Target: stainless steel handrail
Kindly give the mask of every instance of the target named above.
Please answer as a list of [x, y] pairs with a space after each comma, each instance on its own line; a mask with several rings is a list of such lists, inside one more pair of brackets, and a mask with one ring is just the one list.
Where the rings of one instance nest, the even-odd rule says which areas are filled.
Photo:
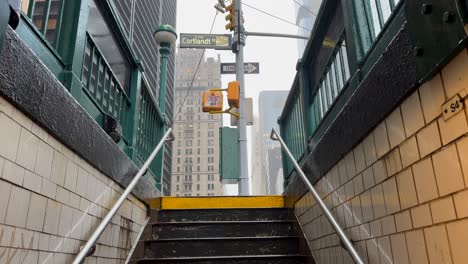
[[353, 245], [327, 207], [318, 194], [315, 189], [302, 170], [287, 146], [281, 137], [273, 127], [270, 137], [273, 140], [280, 142], [281, 146], [289, 158], [292, 162], [296, 171], [299, 175], [311, 193], [336, 232], [348, 251], [355, 262], [359, 264], [364, 264], [364, 263], [356, 250]]
[[104, 218], [100, 224], [91, 236], [87, 242], [81, 249], [78, 255], [74, 258], [73, 264], [81, 264], [86, 257], [90, 249], [94, 246], [96, 242], [120, 207], [126, 199], [136, 185], [139, 179], [143, 176], [153, 160], [168, 138], [172, 133], [172, 128], [169, 128], [161, 140], [155, 148], [144, 164], [130, 183], [123, 193]]
[[133, 253], [136, 248], [141, 237], [150, 219], [150, 216], [148, 216], [145, 220], [140, 229], [140, 230], [137, 235], [129, 252], [128, 253], [127, 257], [124, 263], [125, 264], [126, 264], [130, 263]]

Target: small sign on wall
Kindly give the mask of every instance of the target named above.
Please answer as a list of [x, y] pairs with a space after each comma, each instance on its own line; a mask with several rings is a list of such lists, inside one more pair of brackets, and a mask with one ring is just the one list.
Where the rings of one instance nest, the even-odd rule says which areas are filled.
[[464, 103], [460, 96], [460, 95], [457, 94], [448, 101], [442, 105], [442, 111], [444, 120], [446, 121], [464, 109]]

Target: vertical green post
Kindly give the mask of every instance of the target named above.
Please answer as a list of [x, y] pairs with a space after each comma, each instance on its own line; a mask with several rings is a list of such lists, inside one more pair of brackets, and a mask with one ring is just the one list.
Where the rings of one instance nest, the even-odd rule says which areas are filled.
[[[131, 82], [132, 82], [130, 92], [130, 100], [131, 104], [127, 121], [130, 125], [126, 126], [128, 130], [127, 132], [129, 143], [129, 147], [126, 154], [130, 157], [132, 161], [136, 160], [135, 150], [137, 142], [137, 134], [139, 122], [139, 117], [141, 105], [141, 100], [140, 102], [141, 94], [141, 84], [142, 80], [141, 76], [143, 71], [142, 65], [139, 60], [137, 63], [137, 67], [133, 69], [132, 73]], [[111, 88], [108, 92], [110, 93]], [[107, 96], [110, 98], [110, 95]]]
[[88, 0], [82, 0], [78, 1], [70, 1], [64, 2], [63, 15], [62, 13], [63, 21], [59, 21], [63, 24], [60, 28], [60, 39], [58, 42], [57, 49], [64, 59], [65, 64], [64, 79], [64, 85], [68, 88], [70, 92], [77, 101], [81, 102], [82, 89], [81, 76], [85, 49], [86, 33], [89, 11]]
[[[156, 41], [160, 47], [159, 51], [161, 56], [160, 86], [159, 97], [159, 107], [162, 115], [163, 123], [161, 127], [161, 131], [160, 135], [164, 134], [167, 124], [168, 124], [165, 113], [166, 86], [167, 76], [167, 61], [171, 50], [171, 46], [175, 44], [177, 37], [176, 30], [170, 25], [165, 24], [159, 26], [156, 30], [154, 34]], [[163, 173], [164, 147], [163, 150], [160, 154], [161, 158], [156, 161], [161, 165], [160, 171], [161, 173], [160, 179], [160, 183], [157, 183], [157, 187], [159, 184], [159, 189], [162, 193], [163, 189], [162, 187], [163, 179]]]
[[166, 93], [167, 71], [167, 61], [171, 50], [170, 49], [170, 45], [166, 43], [162, 43], [161, 42], [159, 51], [161, 56], [161, 62], [160, 81], [159, 102], [159, 107], [161, 112], [165, 117]]

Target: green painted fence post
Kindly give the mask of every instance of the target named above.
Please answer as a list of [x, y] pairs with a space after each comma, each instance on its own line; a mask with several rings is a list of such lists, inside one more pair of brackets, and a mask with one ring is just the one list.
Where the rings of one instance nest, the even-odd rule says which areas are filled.
[[89, 11], [88, 0], [78, 0], [76, 1], [67, 1], [63, 10], [63, 20], [61, 30], [59, 45], [57, 48], [59, 54], [62, 54], [65, 64], [64, 77], [64, 85], [78, 102], [81, 103], [82, 89], [81, 76], [83, 64], [86, 40], [86, 34]]
[[137, 161], [136, 154], [137, 134], [139, 123], [139, 117], [141, 109], [141, 87], [143, 67], [139, 60], [136, 65], [138, 66], [133, 69], [131, 79], [130, 100], [131, 104], [127, 121], [129, 125], [127, 127], [128, 131], [127, 131], [129, 146], [127, 149], [127, 154], [133, 162]]

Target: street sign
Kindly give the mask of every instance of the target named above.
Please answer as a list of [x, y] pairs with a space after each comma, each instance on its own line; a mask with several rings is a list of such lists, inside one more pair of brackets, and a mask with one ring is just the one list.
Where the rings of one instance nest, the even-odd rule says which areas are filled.
[[180, 33], [180, 48], [191, 48], [208, 49], [227, 50], [231, 50], [231, 41], [232, 37], [228, 34], [194, 34]]
[[[246, 111], [246, 125], [248, 126], [252, 126], [253, 124], [253, 99], [251, 98], [245, 98], [246, 102], [245, 101]], [[237, 123], [238, 119], [236, 116], [232, 115], [231, 116], [230, 121], [230, 125], [233, 126], [237, 126]], [[239, 111], [237, 108], [233, 108], [232, 111], [232, 112], [239, 113]]]
[[[244, 63], [244, 74], [259, 74], [259, 63], [257, 62], [248, 62]], [[234, 63], [221, 63], [221, 74], [235, 74], [236, 72], [236, 64]]]

